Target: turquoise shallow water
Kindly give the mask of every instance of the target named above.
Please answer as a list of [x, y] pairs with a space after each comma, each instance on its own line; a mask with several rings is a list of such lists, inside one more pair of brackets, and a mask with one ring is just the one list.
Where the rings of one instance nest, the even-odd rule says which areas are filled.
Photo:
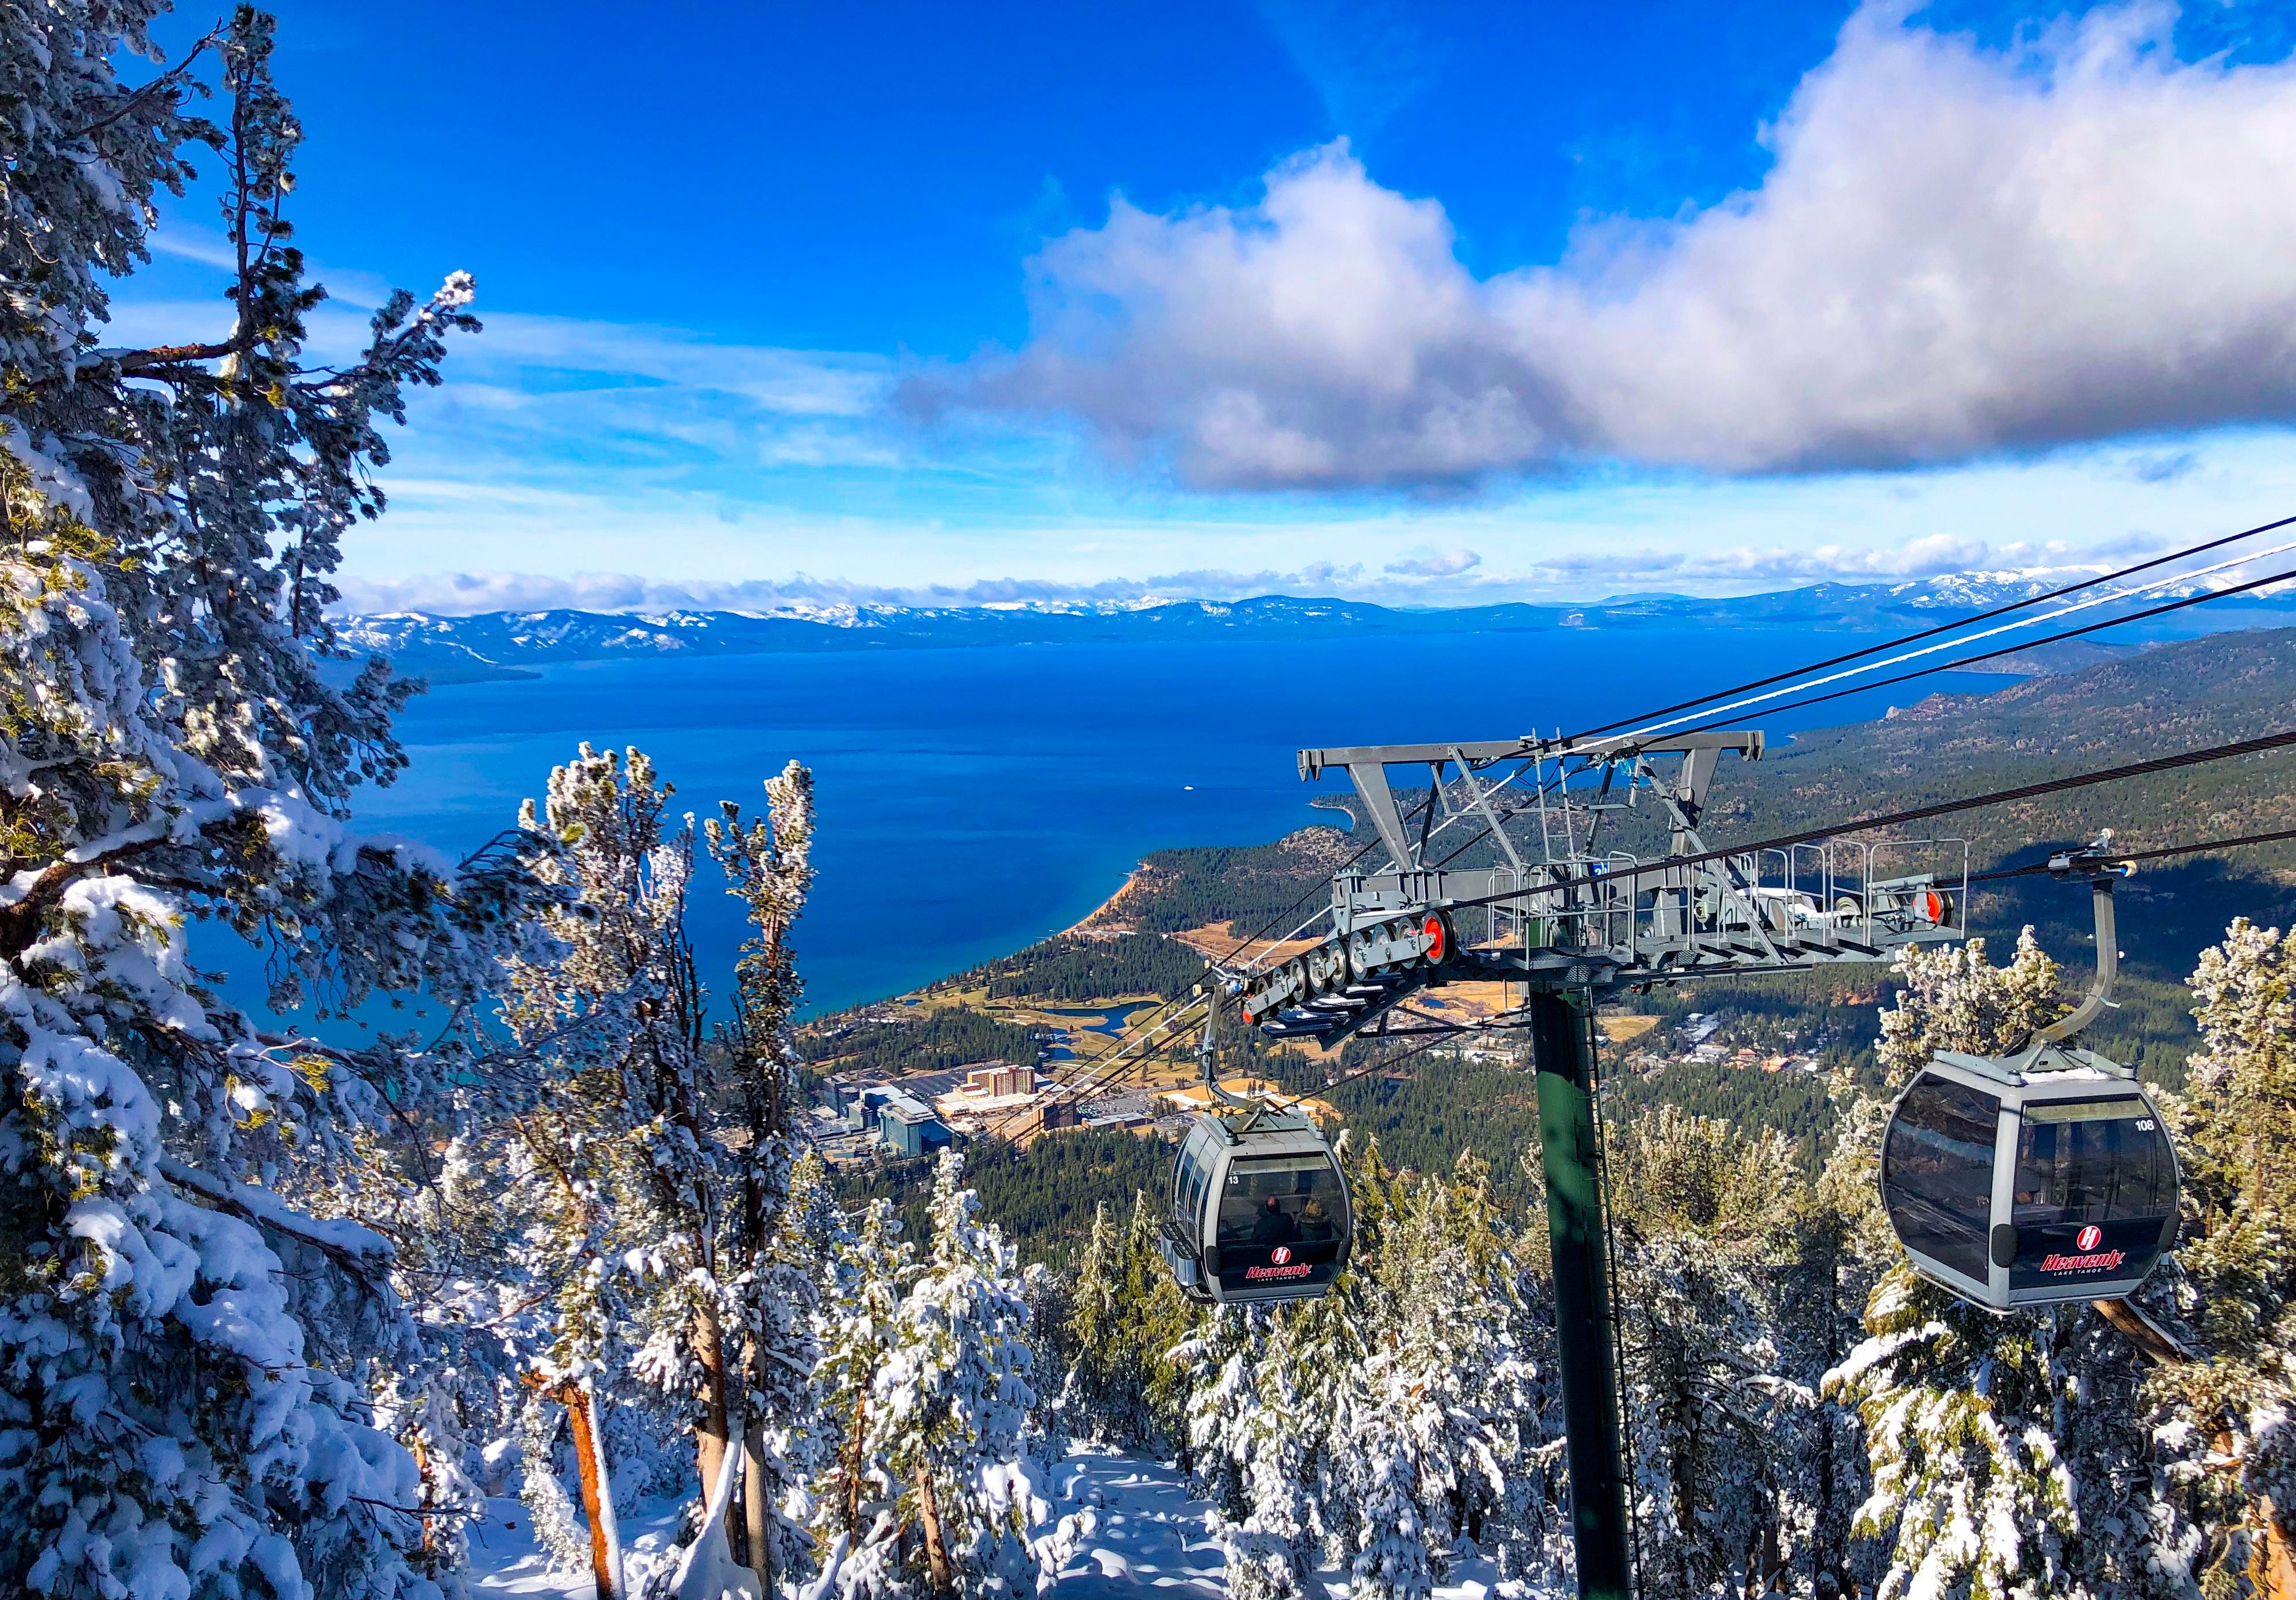
[[[553, 666], [538, 680], [443, 686], [415, 701], [401, 721], [414, 765], [396, 786], [365, 797], [361, 820], [461, 854], [503, 829], [578, 743], [643, 746], [697, 814], [713, 815], [721, 798], [758, 807], [763, 779], [793, 757], [816, 770], [821, 811], [816, 890], [799, 934], [812, 1012], [883, 997], [1021, 946], [1086, 915], [1146, 851], [1165, 846], [1262, 841], [1320, 816], [1293, 761], [1299, 746], [1517, 735], [1636, 713], [1704, 688], [1775, 671], [1858, 643], [1799, 630], [1466, 635], [1414, 639], [1099, 644], [636, 661]], [[694, 912], [706, 981], [723, 982], [742, 933], [738, 910], [703, 866]], [[1790, 718], [1755, 719], [1774, 733], [1876, 716], [1913, 685]], [[1982, 691], [2005, 680], [1963, 675], [1921, 686]]]

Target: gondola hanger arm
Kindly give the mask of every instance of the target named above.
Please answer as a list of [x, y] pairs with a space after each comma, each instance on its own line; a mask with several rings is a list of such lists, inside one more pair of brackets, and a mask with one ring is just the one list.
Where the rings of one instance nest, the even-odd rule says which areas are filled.
[[2063, 879], [2087, 875], [2091, 882], [2095, 947], [2095, 973], [2088, 992], [2070, 1014], [2034, 1032], [2032, 1044], [2046, 1046], [2070, 1038], [2095, 1021], [2110, 1005], [2117, 972], [2117, 935], [2112, 885], [2117, 878], [2134, 874], [2134, 863], [2109, 857], [2112, 832], [2106, 829], [2088, 846], [2053, 857], [2048, 864], [2052, 875]]

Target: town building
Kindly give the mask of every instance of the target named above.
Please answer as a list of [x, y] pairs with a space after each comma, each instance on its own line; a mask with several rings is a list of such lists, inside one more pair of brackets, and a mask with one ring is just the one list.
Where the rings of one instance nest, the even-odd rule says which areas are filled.
[[904, 1156], [919, 1157], [950, 1147], [953, 1135], [931, 1109], [907, 1094], [895, 1093], [884, 1101], [879, 1112], [877, 1127], [881, 1137], [889, 1149]]
[[1009, 1064], [1001, 1061], [993, 1061], [971, 1069], [962, 1092], [977, 1095], [984, 1098], [999, 1099], [1012, 1096], [1033, 1095], [1037, 1089], [1034, 1066]]

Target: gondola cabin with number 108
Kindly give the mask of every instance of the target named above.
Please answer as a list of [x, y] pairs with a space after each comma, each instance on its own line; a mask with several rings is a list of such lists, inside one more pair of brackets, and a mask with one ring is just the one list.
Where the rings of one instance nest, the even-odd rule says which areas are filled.
[[2048, 1047], [2022, 1063], [1940, 1052], [1906, 1090], [1890, 1120], [1882, 1156], [1882, 1195], [1891, 1222], [1916, 1268], [1965, 1298], [1997, 1310], [2068, 1301], [2119, 1299], [2136, 1289], [2175, 1240], [2179, 1177], [2175, 1154], [2154, 1106], [2128, 1071], [2090, 1053]]
[[2117, 965], [2112, 878], [2131, 868], [2106, 858], [2109, 833], [2084, 850], [2063, 852], [2047, 864], [2053, 874], [2091, 876], [2098, 973], [2088, 995], [2071, 1014], [2035, 1032], [2020, 1051], [2002, 1058], [1939, 1051], [1897, 1101], [1884, 1135], [1881, 1165], [1882, 1198], [1890, 1222], [1916, 1270], [1965, 1299], [1997, 1311], [2072, 1301], [2121, 1300], [2139, 1286], [2176, 1239], [2180, 1178], [2175, 1151], [2154, 1105], [2130, 1069], [2063, 1042], [2095, 1018], [2108, 1003]]

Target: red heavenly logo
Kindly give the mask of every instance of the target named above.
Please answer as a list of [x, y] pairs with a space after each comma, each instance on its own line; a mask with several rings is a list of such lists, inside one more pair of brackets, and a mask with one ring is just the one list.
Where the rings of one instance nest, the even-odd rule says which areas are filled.
[[1271, 1266], [1251, 1266], [1246, 1269], [1244, 1276], [1247, 1282], [1274, 1279], [1288, 1279], [1303, 1277], [1314, 1270], [1311, 1263], [1292, 1263], [1290, 1247], [1278, 1245], [1270, 1251]]
[[2092, 1224], [2082, 1227], [2076, 1238], [2076, 1254], [2049, 1253], [2040, 1264], [2040, 1270], [2046, 1272], [2071, 1272], [2109, 1270], [2119, 1268], [2125, 1259], [2125, 1251], [2099, 1250], [2103, 1239], [2103, 1228]]

